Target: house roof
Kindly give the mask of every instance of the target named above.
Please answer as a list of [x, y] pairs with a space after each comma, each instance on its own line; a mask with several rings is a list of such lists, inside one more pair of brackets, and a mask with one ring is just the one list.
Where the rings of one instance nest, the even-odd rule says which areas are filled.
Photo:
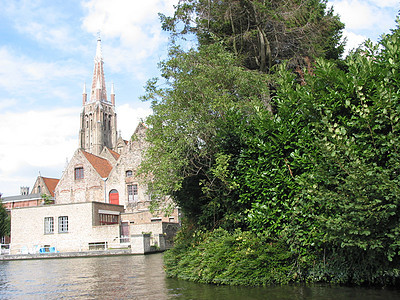
[[83, 150], [81, 150], [84, 155], [87, 159], [92, 165], [99, 175], [103, 178], [108, 177], [108, 176], [112, 169], [112, 167], [111, 163], [107, 160], [98, 156], [94, 155]]
[[54, 178], [50, 178], [42, 177], [43, 180], [52, 197], [54, 197], [54, 193], [57, 183], [58, 185], [59, 179]]
[[22, 201], [35, 200], [42, 199], [41, 195], [40, 193], [37, 193], [33, 194], [22, 195], [10, 196], [1, 198], [1, 202], [5, 203], [7, 202]]
[[116, 160], [118, 160], [120, 156], [120, 154], [114, 151], [109, 148], [108, 149], [109, 151]]

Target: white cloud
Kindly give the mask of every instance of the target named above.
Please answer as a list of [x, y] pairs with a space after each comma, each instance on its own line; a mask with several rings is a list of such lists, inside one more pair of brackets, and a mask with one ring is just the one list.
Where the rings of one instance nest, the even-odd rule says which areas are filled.
[[357, 48], [367, 40], [367, 37], [363, 35], [359, 35], [354, 33], [355, 32], [350, 32], [346, 30], [343, 30], [343, 36], [347, 38], [347, 41], [345, 49], [345, 56], [352, 50], [356, 49]]
[[149, 115], [153, 112], [149, 106], [150, 105], [143, 104], [143, 107], [134, 107], [130, 104], [122, 104], [124, 105], [117, 106], [116, 109], [117, 112], [118, 130], [121, 130], [121, 134], [124, 139], [129, 139], [133, 133], [140, 121], [145, 119]]
[[31, 97], [40, 94], [40, 97], [53, 97], [59, 99], [58, 97], [68, 98], [71, 95], [60, 93], [56, 86], [78, 77], [86, 76], [87, 70], [69, 61], [44, 62], [36, 61], [24, 55], [18, 55], [5, 47], [0, 47], [0, 88], [8, 92], [13, 95], [24, 97]]
[[387, 7], [399, 7], [399, 0], [371, 0], [371, 2], [372, 2], [378, 7], [386, 8]]
[[[60, 51], [64, 50], [69, 51], [85, 51], [85, 48], [79, 45], [79, 41], [74, 33], [75, 19], [73, 18], [77, 15], [78, 9], [62, 9], [56, 2], [42, 0], [30, 1], [19, 0], [11, 1], [4, 1], [0, 0], [0, 4], [2, 8], [1, 14], [3, 20], [6, 19], [10, 21], [18, 32], [25, 35], [31, 39], [56, 49]], [[72, 2], [70, 8], [74, 7]], [[80, 6], [74, 5], [78, 8]]]
[[[19, 193], [15, 190], [17, 182], [20, 185], [33, 185], [34, 181], [33, 176], [37, 175], [37, 171], [49, 169], [60, 168], [58, 175], [48, 174], [41, 173], [44, 176], [60, 176], [62, 169], [59, 167], [63, 166], [67, 157], [71, 157], [78, 144], [79, 107], [65, 109], [59, 108], [44, 111], [8, 112], [0, 114], [0, 130], [1, 134], [0, 145], [0, 191], [8, 196]], [[32, 174], [32, 168], [37, 170]], [[29, 178], [29, 182], [25, 181]]]
[[373, 7], [368, 1], [350, 0], [343, 0], [339, 1], [334, 1], [334, 8], [335, 12], [339, 14], [342, 22], [346, 23], [346, 29], [350, 30], [359, 29], [364, 29], [368, 28], [379, 21], [379, 13], [375, 12]]
[[[32, 186], [39, 170], [44, 177], [60, 177], [65, 165], [66, 158], [71, 159], [74, 152], [78, 147], [79, 119], [80, 107], [58, 108], [43, 111], [7, 112], [0, 114], [0, 130], [1, 134], [0, 145], [0, 192], [5, 196], [18, 195], [20, 186]], [[121, 131], [123, 138], [128, 139], [133, 133], [140, 121], [151, 113], [151, 109], [145, 105], [141, 107], [134, 107], [130, 104], [117, 106], [117, 115], [118, 127]], [[51, 170], [51, 175], [45, 172]]]
[[111, 69], [118, 72], [122, 70], [127, 71], [136, 72], [139, 66], [148, 58], [157, 59], [157, 51], [166, 49], [159, 49], [167, 43], [167, 34], [162, 33], [161, 26], [158, 16], [159, 11], [169, 15], [173, 14], [173, 5], [177, 4], [178, 0], [170, 0], [166, 1], [158, 0], [137, 1], [125, 0], [117, 0], [113, 1], [101, 0], [92, 0], [82, 3], [83, 7], [87, 10], [87, 14], [83, 21], [82, 27], [87, 31], [96, 34], [100, 29], [102, 37], [106, 40], [109, 39], [114, 39], [114, 43], [107, 43], [104, 49], [107, 58], [107, 62]]
[[47, 167], [57, 163], [65, 158], [64, 152], [70, 154], [77, 146], [79, 118], [79, 108], [75, 107], [73, 108], [58, 108], [50, 110], [39, 111], [15, 112], [8, 112], [0, 115], [1, 120], [0, 125], [1, 138], [0, 143], [0, 172], [13, 172], [20, 161], [28, 161], [31, 165]]
[[344, 37], [347, 37], [347, 43], [345, 53], [346, 54], [351, 50], [358, 47], [361, 44], [368, 38], [375, 42], [377, 42], [383, 33], [389, 33], [391, 29], [395, 28], [395, 21], [397, 13], [400, 7], [400, 1], [396, 0], [330, 0], [328, 5], [333, 5], [335, 13], [339, 15], [341, 20], [345, 25], [345, 29], [343, 32]]

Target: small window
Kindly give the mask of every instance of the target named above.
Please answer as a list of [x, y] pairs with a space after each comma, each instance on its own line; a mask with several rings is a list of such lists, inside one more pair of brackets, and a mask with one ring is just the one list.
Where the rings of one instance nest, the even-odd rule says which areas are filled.
[[38, 188], [38, 192], [40, 195], [41, 191], [41, 186], [39, 184]]
[[53, 234], [54, 232], [54, 218], [52, 217], [45, 217], [44, 220], [44, 233], [47, 234]]
[[84, 172], [83, 167], [77, 167], [79, 168], [75, 168], [75, 180], [82, 179], [84, 178]]
[[128, 195], [128, 202], [134, 202], [138, 201], [138, 186], [137, 184], [127, 185]]
[[64, 233], [68, 232], [68, 216], [60, 216], [58, 219], [58, 228], [59, 233]]
[[132, 170], [127, 170], [126, 173], [126, 177], [132, 177], [133, 173]]

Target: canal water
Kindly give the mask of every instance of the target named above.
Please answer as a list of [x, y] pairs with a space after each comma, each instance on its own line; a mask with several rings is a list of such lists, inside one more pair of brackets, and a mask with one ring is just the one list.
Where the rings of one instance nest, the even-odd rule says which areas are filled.
[[163, 269], [162, 254], [152, 254], [154, 255], [97, 257], [85, 258], [51, 259], [0, 262], [0, 299], [158, 299], [188, 299], [211, 300], [227, 299], [231, 300], [254, 299], [351, 299], [400, 299], [400, 290], [335, 287], [318, 285], [310, 286], [301, 286], [249, 287], [234, 287], [199, 284], [166, 278]]

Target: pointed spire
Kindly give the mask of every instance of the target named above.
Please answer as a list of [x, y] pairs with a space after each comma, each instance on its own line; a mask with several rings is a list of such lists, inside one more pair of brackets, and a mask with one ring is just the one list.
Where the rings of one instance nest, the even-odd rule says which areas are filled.
[[104, 76], [103, 61], [102, 54], [101, 39], [99, 35], [97, 39], [97, 44], [96, 55], [94, 61], [94, 69], [92, 83], [92, 88], [90, 100], [92, 102], [98, 101], [103, 102], [107, 102], [107, 95], [105, 81]]
[[82, 105], [85, 105], [87, 101], [87, 96], [86, 87], [86, 83], [84, 83], [83, 87], [83, 91], [82, 95], [83, 95], [82, 101]]
[[102, 59], [102, 53], [101, 40], [100, 33], [97, 34], [99, 34], [97, 40], [97, 47], [96, 52], [95, 61], [101, 61]]
[[97, 78], [96, 89], [101, 89], [101, 86], [99, 78]]
[[111, 103], [114, 107], [115, 105], [115, 94], [114, 87], [114, 83], [112, 83], [111, 88], [111, 95], [110, 93]]

